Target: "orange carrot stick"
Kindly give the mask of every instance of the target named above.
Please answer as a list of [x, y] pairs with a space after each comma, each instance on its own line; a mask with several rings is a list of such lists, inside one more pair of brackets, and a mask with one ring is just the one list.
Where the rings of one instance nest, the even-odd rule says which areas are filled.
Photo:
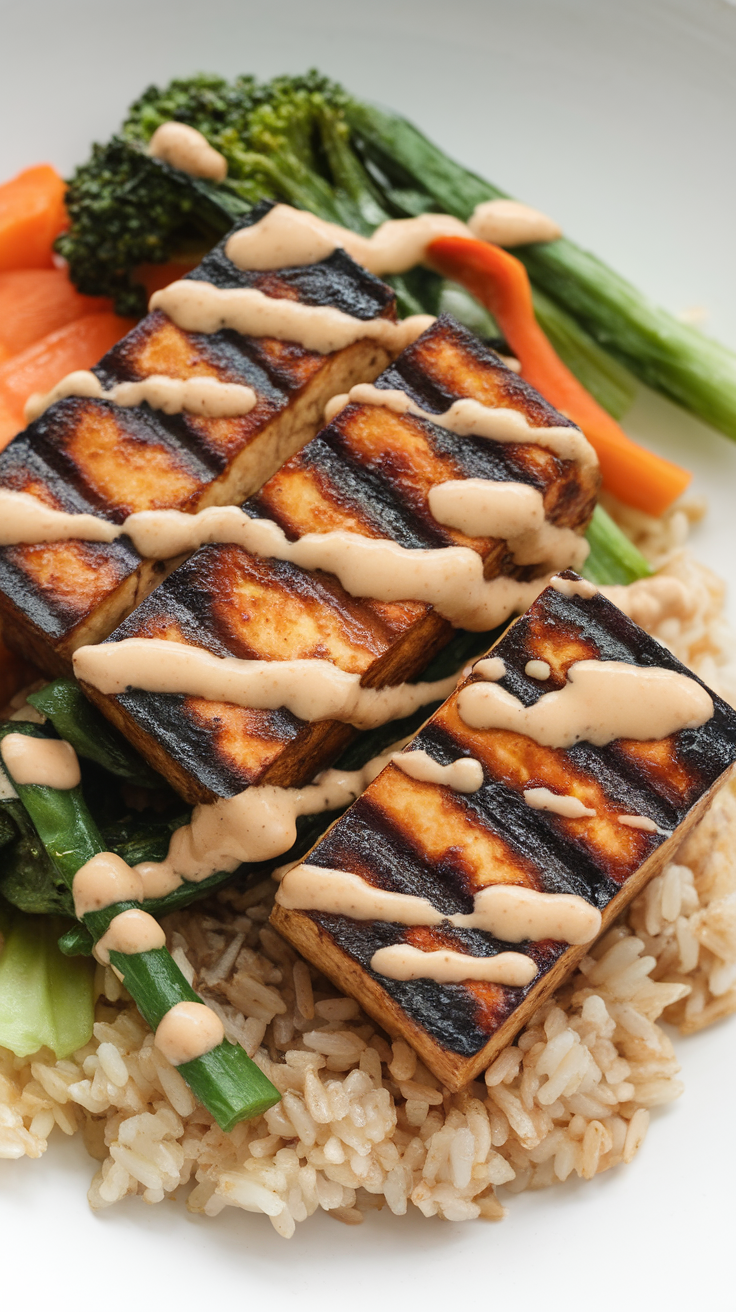
[[[25, 427], [24, 404], [32, 394], [49, 392], [66, 374], [75, 370], [90, 369], [133, 325], [133, 321], [106, 312], [85, 316], [55, 331], [0, 365], [0, 450], [15, 433]], [[15, 431], [7, 431], [15, 420]]]
[[110, 301], [102, 298], [85, 296], [79, 293], [71, 282], [66, 269], [36, 269], [29, 268], [0, 272], [0, 359], [4, 360], [65, 325], [85, 315], [111, 309]]
[[692, 477], [688, 471], [634, 443], [564, 365], [536, 321], [527, 271], [519, 260], [497, 246], [463, 237], [440, 237], [429, 244], [428, 259], [437, 271], [463, 285], [491, 312], [522, 367], [522, 374], [547, 400], [580, 427], [598, 454], [604, 486], [622, 502], [655, 516], [661, 515], [686, 488]]
[[52, 268], [52, 243], [65, 226], [66, 220], [64, 205], [65, 183], [58, 173], [49, 165], [44, 164], [24, 170], [14, 178], [0, 186], [0, 270], [23, 268]]

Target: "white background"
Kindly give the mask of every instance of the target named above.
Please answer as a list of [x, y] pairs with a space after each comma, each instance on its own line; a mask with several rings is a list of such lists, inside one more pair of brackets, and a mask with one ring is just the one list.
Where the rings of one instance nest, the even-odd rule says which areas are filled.
[[[119, 123], [127, 103], [149, 83], [200, 69], [270, 75], [318, 66], [357, 92], [408, 113], [435, 139], [500, 186], [553, 214], [566, 229], [673, 311], [704, 304], [711, 314], [706, 329], [736, 347], [734, 96], [736, 9], [724, 0], [268, 0], [124, 0], [0, 0], [3, 64], [0, 82], [0, 178], [46, 158], [66, 172]], [[93, 1301], [112, 1312], [136, 1307], [284, 1310], [299, 1296], [308, 1312], [320, 1307], [435, 1309], [453, 1304], [561, 1309], [736, 1309], [733, 1272], [735, 1022], [677, 1044], [687, 1088], [681, 1102], [654, 1116], [649, 1137], [635, 1164], [598, 1179], [510, 1199], [509, 1219], [497, 1226], [374, 1215], [361, 1227], [346, 1229], [321, 1214], [301, 1226], [290, 1243], [279, 1239], [265, 1218], [229, 1210], [214, 1221], [191, 1218], [173, 1201], [149, 1208], [137, 1199], [93, 1217], [84, 1197], [94, 1166], [80, 1143], [56, 1139], [41, 1162], [0, 1163], [0, 1290], [34, 1312], [52, 1298], [59, 1312]], [[659, 399], [643, 393], [625, 424], [632, 434], [695, 470], [694, 490], [708, 494], [712, 513], [695, 538], [700, 555], [735, 584], [736, 447]]]

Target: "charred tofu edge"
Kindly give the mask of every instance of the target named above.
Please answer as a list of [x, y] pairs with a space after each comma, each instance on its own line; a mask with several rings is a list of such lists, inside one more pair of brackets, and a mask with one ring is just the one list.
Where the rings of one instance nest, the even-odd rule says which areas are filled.
[[[314, 913], [285, 908], [276, 903], [271, 915], [271, 923], [291, 944], [334, 981], [337, 986], [355, 998], [366, 1011], [393, 1036], [401, 1037], [411, 1044], [431, 1071], [453, 1092], [460, 1090], [490, 1065], [501, 1050], [510, 1043], [534, 1013], [589, 952], [593, 943], [565, 947], [541, 976], [528, 987], [528, 992], [495, 1027], [487, 1041], [468, 1057], [450, 1048], [424, 1026], [357, 960], [336, 941], [336, 937], [314, 919]], [[731, 759], [688, 808], [671, 833], [627, 875], [605, 905], [600, 905], [603, 934], [654, 876], [660, 873], [704, 814], [719, 789], [736, 773], [736, 746], [734, 742], [736, 717], [731, 707], [711, 693], [718, 716], [728, 713], [725, 727], [713, 727], [713, 733], [725, 733], [733, 748], [728, 754]], [[545, 614], [545, 598], [555, 591], [550, 587], [524, 615], [517, 617], [490, 648], [489, 656], [502, 648], [505, 657], [516, 642], [527, 658], [538, 654], [523, 644], [538, 639], [538, 630], [532, 620], [548, 613], [552, 632], [559, 622], [553, 609]], [[607, 618], [612, 622], [608, 637], [614, 647], [622, 631], [630, 634], [632, 650], [640, 642], [640, 664], [647, 665], [646, 652], [667, 651], [606, 600], [602, 625], [599, 620], [598, 642]], [[347, 812], [333, 823], [300, 861], [308, 865], [311, 853], [315, 853], [363, 802], [394, 767], [389, 765]], [[435, 723], [446, 728], [460, 689], [475, 681], [472, 672], [418, 732], [413, 741]], [[682, 670], [700, 684], [701, 680], [667, 652], [662, 664]], [[379, 828], [375, 828], [377, 851], [384, 840]], [[569, 856], [570, 872], [575, 873], [575, 855]], [[379, 805], [378, 826], [386, 819]], [[581, 635], [584, 631], [584, 611], [579, 618]], [[555, 594], [557, 606], [568, 604]], [[704, 732], [711, 721], [694, 732]], [[352, 845], [348, 829], [347, 846]], [[349, 924], [375, 924], [370, 921]], [[640, 780], [636, 787], [647, 787]], [[518, 849], [523, 859], [525, 849]], [[559, 749], [548, 749], [554, 755]], [[565, 576], [577, 577], [568, 571]]]
[[[539, 986], [535, 986], [474, 1057], [466, 1058], [452, 1052], [434, 1039], [347, 953], [335, 943], [331, 935], [302, 912], [284, 908], [276, 904], [269, 921], [291, 944], [348, 994], [392, 1036], [406, 1039], [430, 1070], [453, 1092], [458, 1092], [490, 1066], [494, 1059], [515, 1037], [533, 1014], [574, 970], [589, 951], [592, 944], [568, 948], [544, 976]], [[675, 833], [661, 844], [628, 880], [603, 911], [601, 933], [605, 932], [643, 888], [671, 860], [690, 831], [701, 819], [717, 792], [736, 771], [736, 767], [730, 767], [695, 804]], [[301, 859], [308, 862], [309, 854]]]
[[[470, 539], [437, 523], [426, 505], [428, 485], [458, 477], [518, 480], [546, 489], [559, 520], [582, 531], [592, 512], [599, 480], [598, 469], [560, 460], [534, 442], [504, 443], [459, 436], [414, 416], [401, 416], [381, 406], [350, 404], [274, 475], [243, 509], [256, 518], [273, 519], [291, 539], [306, 532], [345, 527], [366, 537], [389, 537], [405, 548], [470, 545], [484, 558], [487, 579], [507, 571], [512, 576], [535, 573], [535, 567], [514, 565], [500, 539]], [[563, 418], [469, 331], [444, 315], [381, 374], [380, 386], [405, 388], [422, 404], [446, 409], [458, 395], [479, 393], [495, 404], [516, 406], [533, 425], [552, 426]], [[198, 600], [186, 620], [186, 640], [221, 654], [240, 654], [245, 646], [251, 659], [273, 659], [259, 644], [258, 623], [238, 620], [236, 551], [211, 545], [190, 556], [182, 575], [175, 573], [111, 639], [146, 635], [167, 627], [167, 617], [187, 608], [186, 577]], [[189, 802], [209, 802], [221, 796], [203, 776], [213, 770], [196, 764], [201, 742], [190, 727], [187, 706], [182, 707], [181, 734], [164, 747], [156, 739], [156, 694], [107, 698], [85, 684], [85, 692]], [[303, 785], [333, 760], [355, 731], [331, 720], [299, 725], [274, 758], [233, 760], [230, 771], [224, 758], [220, 776], [231, 793], [253, 784]], [[382, 637], [361, 682], [366, 686], [379, 687], [415, 678], [451, 638], [453, 627], [428, 604], [408, 602], [405, 618]], [[316, 579], [333, 589], [326, 607], [334, 627], [361, 627], [377, 635], [382, 606], [366, 598], [350, 598], [334, 576], [296, 567], [283, 589], [306, 618], [318, 613], [309, 590]], [[325, 635], [321, 656], [340, 662]], [[295, 647], [280, 659], [303, 658], [313, 653]], [[262, 573], [278, 575], [277, 563], [264, 558]], [[210, 733], [210, 756], [217, 756], [221, 746]], [[208, 565], [209, 555], [215, 561], [219, 551], [220, 569]], [[222, 616], [229, 609], [232, 613], [226, 628]]]

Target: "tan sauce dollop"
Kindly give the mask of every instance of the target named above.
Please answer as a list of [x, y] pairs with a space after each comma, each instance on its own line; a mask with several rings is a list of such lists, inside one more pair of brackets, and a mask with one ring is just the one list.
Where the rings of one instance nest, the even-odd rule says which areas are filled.
[[545, 694], [533, 706], [525, 707], [519, 699], [497, 685], [476, 683], [464, 687], [458, 695], [458, 713], [468, 726], [475, 729], [501, 729], [527, 735], [540, 745], [567, 749], [580, 740], [601, 746], [623, 737], [640, 741], [659, 740], [682, 730], [703, 725], [714, 713], [713, 701], [703, 687], [688, 676], [659, 667], [640, 667], [619, 661], [582, 660], [569, 667], [567, 684], [561, 689]]
[[483, 783], [483, 768], [479, 761], [471, 757], [463, 757], [444, 765], [436, 761], [423, 750], [415, 750], [407, 752], [397, 753], [392, 757], [393, 763], [404, 773], [418, 781], [442, 785], [462, 793], [472, 793], [478, 791]]
[[81, 918], [85, 914], [101, 910], [118, 902], [143, 900], [144, 894], [141, 877], [120, 857], [113, 852], [102, 852], [93, 857], [77, 870], [73, 880], [72, 890], [76, 915]]
[[430, 213], [410, 218], [384, 221], [369, 238], [285, 204], [277, 204], [257, 223], [240, 229], [228, 239], [225, 250], [228, 258], [242, 270], [265, 271], [311, 264], [323, 260], [339, 248], [345, 249], [357, 263], [379, 277], [402, 273], [427, 260], [427, 246], [437, 237], [450, 236], [479, 239], [502, 245], [516, 245], [532, 242], [553, 240], [562, 235], [559, 227], [545, 215], [517, 201], [501, 199], [479, 204], [467, 225], [451, 215]]
[[169, 121], [159, 126], [151, 138], [148, 149], [149, 154], [192, 176], [220, 182], [227, 176], [228, 166], [225, 157], [211, 146], [203, 134], [189, 125], [176, 121]]
[[531, 808], [555, 813], [566, 818], [573, 819], [595, 817], [596, 811], [587, 807], [581, 800], [571, 795], [564, 795], [556, 794], [544, 787], [524, 789], [523, 795], [526, 802]]
[[74, 788], [82, 781], [78, 758], [72, 746], [64, 740], [38, 738], [18, 733], [11, 733], [1, 740], [0, 753], [3, 762], [16, 785], [37, 785], [62, 790], [69, 790]]
[[471, 233], [477, 239], [505, 247], [540, 242], [550, 242], [562, 237], [562, 230], [556, 222], [541, 212], [521, 202], [508, 198], [500, 198], [478, 204], [468, 224]]
[[296, 840], [296, 822], [298, 817], [344, 808], [357, 798], [391, 759], [394, 754], [390, 751], [368, 761], [362, 769], [354, 771], [326, 770], [312, 784], [300, 789], [286, 789], [271, 785], [253, 786], [232, 798], [195, 807], [189, 824], [174, 832], [165, 861], [141, 863], [134, 872], [141, 879], [145, 897], [163, 896], [185, 882], [200, 882], [216, 872], [234, 870], [243, 862], [273, 859], [288, 851]]
[[204, 1056], [222, 1043], [225, 1036], [222, 1022], [212, 1009], [201, 1003], [187, 1001], [178, 1003], [166, 1013], [155, 1031], [154, 1044], [173, 1066], [179, 1066]]
[[459, 480], [452, 480], [433, 486], [427, 495], [430, 511], [437, 522], [457, 529], [469, 537], [489, 537], [505, 539], [515, 563], [521, 565], [544, 563], [548, 569], [580, 568], [589, 554], [589, 545], [584, 537], [572, 529], [554, 525], [546, 520], [542, 492], [528, 485], [474, 478]]
[[585, 579], [567, 579], [556, 576], [550, 580], [550, 586], [556, 591], [567, 598], [578, 597], [588, 599], [597, 594], [600, 590], [597, 585]]
[[110, 963], [110, 952], [114, 951], [126, 956], [140, 954], [165, 947], [166, 937], [162, 928], [153, 916], [138, 908], [130, 908], [114, 917], [105, 935], [100, 938], [94, 948], [94, 956], [101, 963], [106, 965]]
[[551, 672], [551, 667], [547, 661], [531, 659], [525, 664], [525, 674], [530, 678], [540, 681], [545, 681], [549, 679]]

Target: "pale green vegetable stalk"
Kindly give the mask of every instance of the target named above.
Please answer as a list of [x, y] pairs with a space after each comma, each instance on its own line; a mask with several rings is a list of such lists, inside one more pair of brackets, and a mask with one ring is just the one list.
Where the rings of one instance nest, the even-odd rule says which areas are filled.
[[65, 925], [51, 916], [38, 917], [0, 910], [0, 932], [4, 941], [0, 957], [0, 1046], [8, 1049], [22, 1059], [45, 1047], [51, 1049], [58, 1059], [64, 1059], [86, 1044], [92, 1036], [94, 964], [88, 959], [66, 957], [59, 951], [57, 940]]

